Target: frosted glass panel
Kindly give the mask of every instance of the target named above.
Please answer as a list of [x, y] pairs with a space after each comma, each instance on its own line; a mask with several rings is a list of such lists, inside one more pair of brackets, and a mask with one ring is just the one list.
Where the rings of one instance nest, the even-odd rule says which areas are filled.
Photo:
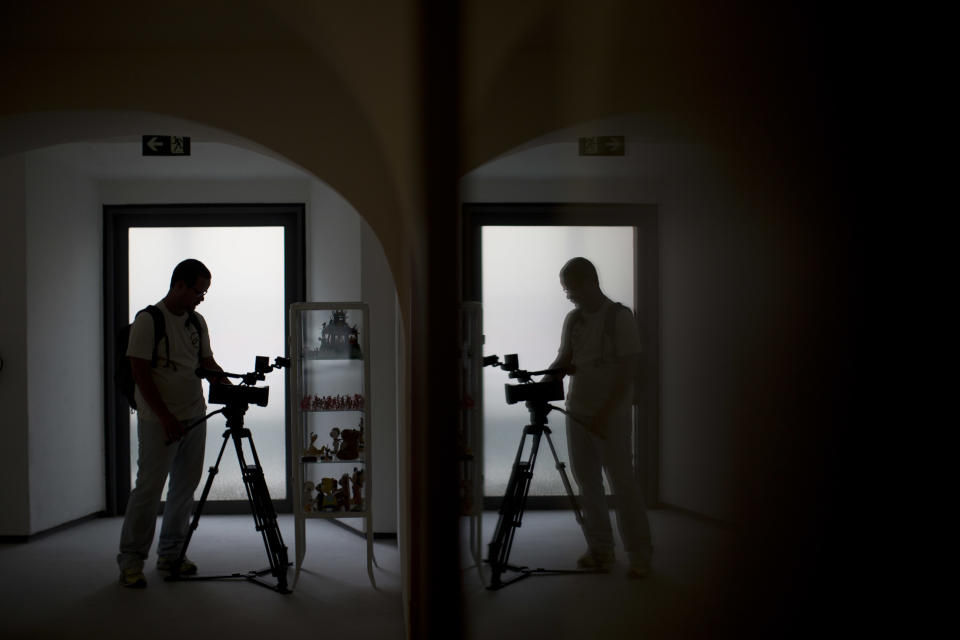
[[[607, 296], [634, 309], [634, 227], [486, 226], [482, 228], [482, 290], [485, 344], [484, 356], [518, 353], [520, 368], [528, 371], [545, 369], [556, 358], [564, 316], [573, 308], [560, 286], [559, 271], [569, 258], [581, 256], [591, 260], [598, 269], [601, 288]], [[485, 495], [502, 496], [507, 484], [524, 426], [529, 423], [529, 414], [523, 404], [506, 405], [504, 393], [504, 383], [516, 383], [500, 368], [484, 368]], [[564, 489], [546, 442], [542, 442], [529, 495], [562, 495]], [[547, 419], [560, 460], [569, 466], [563, 413], [551, 412]]]
[[[131, 321], [137, 311], [149, 304], [155, 304], [165, 296], [173, 268], [184, 258], [197, 258], [210, 269], [212, 276], [209, 293], [197, 309], [207, 321], [214, 357], [225, 370], [236, 374], [253, 371], [255, 355], [268, 356], [271, 362], [275, 357], [285, 355], [284, 262], [284, 227], [194, 227], [148, 228], [129, 229], [129, 314]], [[250, 406], [243, 423], [251, 431], [271, 497], [277, 500], [286, 498], [285, 419], [287, 404], [283, 371], [267, 374], [266, 381], [257, 384], [271, 387], [268, 407]], [[237, 462], [235, 449], [231, 441], [227, 446], [209, 496], [209, 500], [246, 500], [246, 493]], [[225, 422], [221, 414], [208, 419], [204, 475], [195, 493], [198, 498], [223, 441]], [[137, 451], [136, 416], [130, 416], [131, 460], [131, 488], [135, 483]], [[208, 392], [208, 385], [204, 381], [204, 397]], [[249, 451], [245, 450], [247, 461], [252, 461]], [[221, 407], [213, 404], [208, 412]]]

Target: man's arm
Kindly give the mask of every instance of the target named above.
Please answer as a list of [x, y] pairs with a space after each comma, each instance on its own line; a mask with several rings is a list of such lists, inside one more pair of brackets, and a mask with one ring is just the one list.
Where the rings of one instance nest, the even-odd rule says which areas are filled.
[[570, 320], [570, 315], [568, 314], [564, 321], [561, 333], [561, 339], [557, 357], [548, 367], [548, 369], [562, 369], [560, 375], [550, 374], [543, 377], [542, 381], [551, 381], [557, 379], [562, 379], [564, 376], [574, 374], [575, 368], [572, 364], [572, 349], [568, 337], [568, 327]]
[[555, 360], [546, 368], [551, 369], [558, 369], [563, 370], [558, 374], [548, 374], [543, 377], [542, 381], [550, 381], [556, 379], [561, 379], [565, 376], [574, 373], [574, 368], [571, 363], [572, 361], [572, 354], [568, 352], [560, 352]]
[[[201, 359], [200, 364], [202, 368], [210, 370], [223, 372], [222, 368], [215, 360], [212, 355]], [[210, 378], [211, 383], [226, 384], [232, 384], [228, 377]]]
[[152, 377], [150, 361], [142, 358], [130, 356], [129, 359], [134, 380], [143, 398], [160, 421], [170, 443], [179, 439], [186, 433], [181, 423], [169, 410], [160, 393]]

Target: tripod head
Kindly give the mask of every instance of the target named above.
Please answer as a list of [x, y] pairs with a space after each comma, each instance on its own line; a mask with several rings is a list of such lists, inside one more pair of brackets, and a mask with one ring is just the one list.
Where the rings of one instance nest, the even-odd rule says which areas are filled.
[[[209, 403], [226, 405], [223, 410], [228, 419], [228, 423], [235, 421], [242, 426], [242, 418], [250, 404], [266, 407], [269, 401], [269, 387], [257, 387], [256, 383], [265, 379], [265, 374], [276, 369], [289, 366], [291, 360], [281, 357], [276, 357], [272, 366], [266, 356], [256, 356], [254, 371], [243, 374], [232, 373], [202, 368], [197, 368], [194, 373], [199, 377], [211, 380], [209, 395]], [[242, 381], [238, 385], [215, 383], [214, 380], [224, 378], [238, 378]]]
[[[509, 372], [509, 377], [518, 380], [520, 384], [505, 384], [505, 394], [507, 404], [515, 404], [519, 402], [525, 402], [534, 424], [542, 425], [546, 423], [546, 416], [552, 408], [548, 403], [552, 401], [565, 399], [562, 381], [563, 369], [549, 369], [537, 371], [528, 371], [519, 369], [518, 358], [516, 354], [504, 355], [503, 363], [498, 356], [488, 356], [483, 359], [483, 366], [497, 366]], [[533, 382], [533, 376], [551, 376], [550, 379], [537, 382]]]

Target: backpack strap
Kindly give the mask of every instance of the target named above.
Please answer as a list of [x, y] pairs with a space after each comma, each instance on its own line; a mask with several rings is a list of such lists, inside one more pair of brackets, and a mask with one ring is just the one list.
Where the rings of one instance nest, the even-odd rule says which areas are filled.
[[617, 302], [612, 302], [606, 314], [601, 341], [601, 350], [600, 361], [604, 363], [604, 348], [608, 339], [612, 340], [614, 352], [616, 355], [617, 347], [615, 338], [616, 318], [617, 313], [623, 310], [630, 312], [630, 309], [621, 303]]
[[194, 311], [188, 311], [188, 320], [196, 329], [198, 333], [198, 364], [202, 359], [202, 335], [203, 333], [202, 326], [197, 315]]
[[[149, 305], [137, 312], [135, 318], [146, 311], [153, 318], [154, 334], [153, 350], [150, 363], [151, 367], [156, 367], [158, 356], [157, 352], [160, 341], [165, 337], [165, 319], [161, 310], [154, 305]], [[169, 340], [167, 343], [167, 360], [169, 363]]]
[[[136, 314], [138, 317], [139, 313], [148, 312], [153, 319], [154, 329], [154, 345], [151, 360], [151, 367], [156, 367], [158, 358], [158, 348], [161, 341], [166, 337], [166, 354], [168, 365], [170, 361], [170, 349], [169, 338], [167, 338], [165, 327], [165, 318], [163, 313], [156, 305], [149, 305]], [[202, 326], [196, 314], [192, 311], [188, 311], [188, 320], [196, 329], [198, 333], [198, 363], [201, 359], [202, 347]]]

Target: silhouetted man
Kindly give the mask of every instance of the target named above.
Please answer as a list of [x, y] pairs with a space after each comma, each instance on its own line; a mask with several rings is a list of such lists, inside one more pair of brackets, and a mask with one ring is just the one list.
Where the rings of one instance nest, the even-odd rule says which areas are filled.
[[[143, 566], [153, 540], [162, 491], [168, 475], [170, 480], [157, 551], [157, 569], [171, 571], [188, 532], [194, 492], [202, 475], [206, 435], [205, 408], [201, 381], [195, 373], [197, 367], [223, 371], [213, 358], [205, 319], [194, 310], [205, 297], [211, 282], [211, 273], [201, 262], [189, 258], [175, 266], [167, 295], [149, 311], [138, 313], [131, 328], [127, 353], [136, 385], [135, 396], [138, 418], [138, 468], [136, 482], [126, 509], [117, 561], [121, 570], [120, 581], [125, 587], [141, 588], [146, 586]], [[185, 558], [178, 571], [185, 575], [196, 573], [196, 565]], [[155, 317], [163, 323], [163, 336], [155, 342]], [[185, 427], [198, 423], [188, 431]]]
[[601, 477], [605, 471], [617, 504], [618, 527], [628, 556], [630, 577], [642, 577], [649, 574], [652, 550], [649, 524], [641, 490], [632, 468], [630, 440], [632, 421], [633, 378], [641, 352], [641, 343], [632, 312], [626, 307], [612, 301], [602, 293], [594, 264], [579, 256], [567, 262], [560, 272], [561, 285], [575, 308], [565, 317], [558, 356], [550, 368], [561, 368], [570, 378], [566, 425], [572, 473], [580, 488], [588, 550], [576, 563], [582, 568], [609, 571], [615, 562], [613, 534]]

